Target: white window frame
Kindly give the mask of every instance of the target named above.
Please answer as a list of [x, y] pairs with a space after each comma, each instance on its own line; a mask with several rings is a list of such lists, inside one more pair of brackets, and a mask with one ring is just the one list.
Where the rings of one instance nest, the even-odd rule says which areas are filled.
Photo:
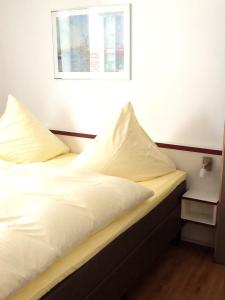
[[[59, 79], [123, 79], [127, 80], [131, 79], [131, 56], [130, 45], [131, 41], [130, 24], [130, 12], [131, 8], [130, 4], [124, 4], [122, 5], [112, 5], [106, 6], [92, 7], [77, 9], [56, 11], [52, 11], [52, 17], [53, 39], [53, 44], [54, 66], [54, 78]], [[56, 23], [57, 17], [61, 16], [86, 15], [90, 16], [92, 14], [107, 13], [110, 12], [123, 12], [124, 18], [124, 71], [120, 72], [106, 72], [102, 71], [94, 72], [59, 72], [58, 62], [57, 39], [57, 27]]]

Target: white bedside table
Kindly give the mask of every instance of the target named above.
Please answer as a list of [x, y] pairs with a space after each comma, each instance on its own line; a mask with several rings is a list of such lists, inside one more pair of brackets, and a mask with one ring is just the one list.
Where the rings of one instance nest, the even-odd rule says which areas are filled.
[[201, 197], [195, 195], [198, 194], [190, 190], [182, 196], [181, 219], [184, 220], [184, 225], [182, 231], [182, 239], [191, 242], [213, 247], [214, 245], [214, 241], [215, 229], [217, 214], [217, 209], [219, 198], [217, 195], [201, 194]]
[[188, 191], [183, 195], [182, 199], [181, 218], [184, 220], [186, 220], [203, 224], [212, 225], [210, 226], [215, 226], [216, 224], [217, 207], [219, 199], [217, 197], [213, 196], [205, 195], [202, 197], [196, 197], [189, 191]]

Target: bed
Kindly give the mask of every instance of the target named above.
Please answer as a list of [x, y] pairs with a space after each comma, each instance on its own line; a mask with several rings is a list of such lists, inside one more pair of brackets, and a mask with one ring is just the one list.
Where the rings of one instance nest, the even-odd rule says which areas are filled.
[[[91, 299], [120, 299], [138, 278], [146, 271], [157, 256], [165, 250], [169, 242], [177, 237], [180, 231], [180, 202], [181, 196], [185, 191], [185, 173], [177, 170], [171, 173], [152, 180], [142, 182], [139, 184], [149, 187], [155, 192], [154, 196], [137, 207], [120, 217], [108, 226], [90, 237], [78, 247], [74, 248], [62, 258], [53, 263], [50, 267], [27, 285], [11, 297], [10, 300], [40, 299], [74, 299], [78, 300]], [[74, 158], [74, 154], [68, 154], [49, 161], [47, 164], [61, 165], [67, 163]]]
[[180, 235], [180, 218], [181, 196], [185, 191], [185, 173], [176, 169], [175, 164], [164, 154], [159, 149], [139, 124], [130, 102], [123, 107], [117, 119], [96, 138], [94, 142], [77, 156], [69, 152], [69, 147], [56, 137], [19, 101], [14, 96], [9, 96], [5, 112], [0, 120], [0, 201], [0, 241], [0, 299], [17, 300], [46, 299], [107, 300], [119, 300], [132, 285], [148, 268], [158, 255], [164, 251], [170, 241]]

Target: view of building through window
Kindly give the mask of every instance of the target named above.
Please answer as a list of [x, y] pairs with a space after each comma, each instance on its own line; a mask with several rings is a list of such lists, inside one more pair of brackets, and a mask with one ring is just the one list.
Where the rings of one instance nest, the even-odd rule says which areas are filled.
[[108, 12], [110, 13], [105, 13], [81, 15], [59, 16], [56, 18], [57, 40], [57, 46], [58, 68], [59, 72], [119, 72], [124, 71], [124, 19], [123, 12]]

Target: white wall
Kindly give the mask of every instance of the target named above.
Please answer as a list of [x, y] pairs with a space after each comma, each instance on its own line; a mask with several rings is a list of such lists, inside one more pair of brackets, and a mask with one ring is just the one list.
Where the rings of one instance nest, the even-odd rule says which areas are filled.
[[[133, 38], [132, 81], [107, 81], [53, 80], [52, 38], [50, 10], [67, 9], [88, 5], [122, 3], [127, 1], [97, 0], [47, 0], [43, 1], [31, 0], [0, 0], [0, 18], [1, 22], [0, 33], [2, 44], [4, 71], [4, 100], [9, 92], [20, 98], [29, 105], [32, 109], [49, 127], [53, 128], [97, 134], [112, 114], [117, 111], [122, 104], [131, 99], [141, 123], [153, 139], [157, 141], [212, 148], [222, 148], [222, 139], [225, 108], [225, 0], [132, 0], [132, 34]], [[5, 104], [5, 100], [0, 102], [0, 112]]]

